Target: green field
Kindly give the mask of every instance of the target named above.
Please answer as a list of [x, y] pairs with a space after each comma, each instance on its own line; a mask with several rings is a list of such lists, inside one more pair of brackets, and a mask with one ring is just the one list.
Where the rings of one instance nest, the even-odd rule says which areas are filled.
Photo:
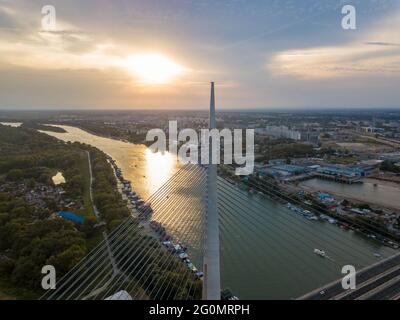
[[87, 154], [86, 152], [82, 152], [81, 155], [79, 164], [79, 168], [84, 186], [84, 190], [82, 195], [84, 208], [83, 209], [78, 211], [77, 214], [79, 214], [85, 217], [95, 217], [93, 206], [90, 196], [90, 176], [88, 159]]

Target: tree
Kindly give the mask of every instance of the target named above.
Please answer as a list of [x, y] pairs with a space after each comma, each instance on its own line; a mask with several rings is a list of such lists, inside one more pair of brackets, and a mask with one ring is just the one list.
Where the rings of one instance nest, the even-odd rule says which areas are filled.
[[20, 257], [17, 261], [14, 269], [11, 276], [13, 282], [21, 286], [31, 288], [39, 288], [40, 284], [40, 278], [41, 274], [40, 272], [41, 268], [37, 265], [28, 257]]
[[396, 165], [392, 162], [388, 160], [386, 160], [381, 164], [380, 169], [382, 171], [384, 171], [396, 173], [400, 173], [400, 167]]
[[6, 176], [6, 179], [10, 181], [18, 181], [22, 179], [23, 178], [23, 174], [22, 170], [18, 169], [11, 169]]
[[46, 264], [53, 265], [57, 271], [58, 275], [63, 275], [71, 269], [80, 261], [84, 258], [86, 254], [86, 250], [84, 247], [77, 245], [73, 245], [66, 250], [56, 255], [51, 256], [47, 261]]

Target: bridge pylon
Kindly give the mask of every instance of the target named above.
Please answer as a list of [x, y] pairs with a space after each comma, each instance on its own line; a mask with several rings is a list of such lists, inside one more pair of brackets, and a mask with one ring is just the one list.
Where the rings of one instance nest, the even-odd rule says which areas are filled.
[[[212, 141], [209, 142], [209, 164], [207, 170], [207, 206], [205, 224], [205, 233], [204, 262], [203, 269], [204, 273], [203, 290], [203, 300], [221, 300], [220, 273], [220, 253], [219, 230], [219, 221], [217, 203], [217, 165], [212, 163]], [[215, 95], [214, 82], [211, 82], [211, 96], [209, 122], [209, 129], [216, 129]]]

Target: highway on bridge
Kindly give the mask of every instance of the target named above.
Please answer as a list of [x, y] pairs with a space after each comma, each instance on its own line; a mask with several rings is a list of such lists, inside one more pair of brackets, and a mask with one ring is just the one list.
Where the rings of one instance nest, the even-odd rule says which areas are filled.
[[361, 270], [356, 273], [356, 289], [352, 290], [346, 290], [342, 288], [341, 279], [338, 280], [324, 287], [318, 289], [299, 298], [299, 300], [400, 300], [400, 254], [393, 256]]

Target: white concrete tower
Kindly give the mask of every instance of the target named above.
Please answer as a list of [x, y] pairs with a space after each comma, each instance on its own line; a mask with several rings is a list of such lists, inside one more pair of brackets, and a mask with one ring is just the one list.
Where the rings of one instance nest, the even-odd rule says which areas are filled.
[[[206, 230], [205, 235], [204, 265], [203, 298], [205, 300], [220, 300], [221, 296], [220, 279], [220, 254], [219, 231], [219, 221], [217, 203], [217, 165], [212, 163], [212, 141], [210, 141], [209, 158], [209, 163], [207, 171], [207, 202], [206, 221], [205, 226]], [[211, 89], [210, 113], [209, 126], [210, 129], [216, 129], [215, 95], [214, 88], [214, 82], [211, 82]]]

